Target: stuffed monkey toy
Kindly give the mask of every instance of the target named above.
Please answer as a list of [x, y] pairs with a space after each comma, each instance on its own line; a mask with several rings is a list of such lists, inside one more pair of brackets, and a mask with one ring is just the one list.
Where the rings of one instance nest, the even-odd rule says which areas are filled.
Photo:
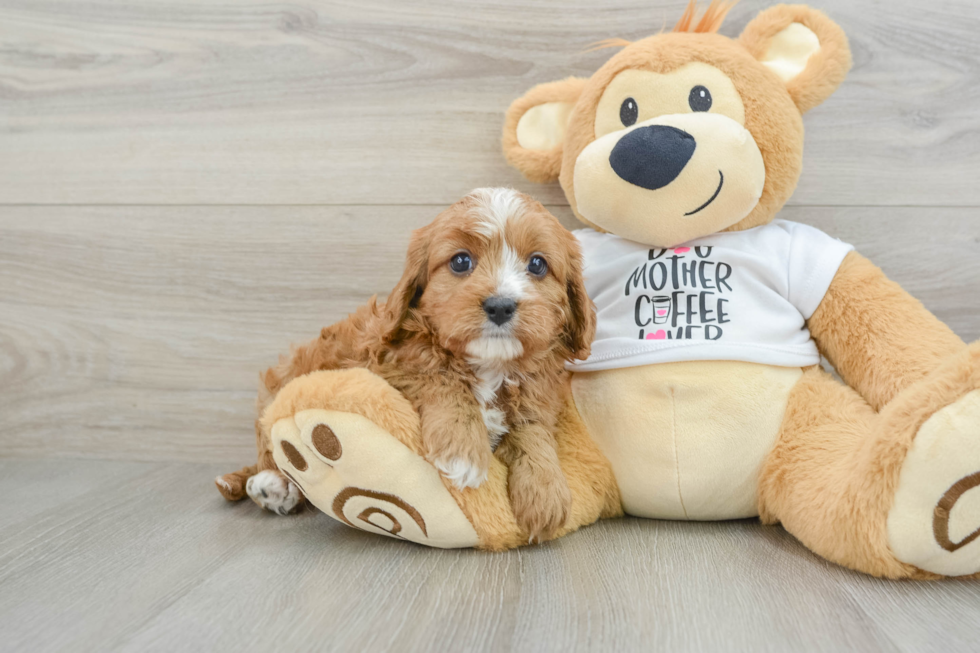
[[[502, 143], [507, 160], [533, 182], [559, 181], [576, 217], [588, 228], [576, 232], [584, 251], [587, 290], [597, 306], [598, 324], [590, 358], [570, 365], [573, 398], [560, 421], [559, 456], [573, 497], [571, 513], [559, 536], [600, 519], [626, 514], [657, 519], [714, 520], [754, 517], [782, 526], [818, 555], [861, 572], [891, 578], [932, 578], [980, 573], [980, 343], [968, 345], [853, 248], [811, 227], [776, 218], [802, 172], [803, 114], [826, 100], [841, 84], [852, 62], [844, 31], [823, 14], [806, 6], [776, 6], [757, 15], [735, 41], [717, 33], [730, 5], [714, 2], [699, 19], [693, 0], [674, 30], [634, 42], [606, 42], [621, 49], [589, 79], [571, 78], [534, 87], [508, 110]], [[284, 387], [259, 421], [259, 438], [270, 438], [274, 463], [295, 479], [315, 506], [350, 526], [434, 546], [503, 549], [527, 543], [508, 506], [505, 465], [496, 458], [483, 486], [459, 492], [422, 458], [417, 416], [403, 396], [365, 370], [314, 372]], [[821, 369], [821, 353], [833, 364], [843, 383]], [[300, 470], [284, 451], [303, 450]], [[226, 485], [243, 482], [229, 474]]]

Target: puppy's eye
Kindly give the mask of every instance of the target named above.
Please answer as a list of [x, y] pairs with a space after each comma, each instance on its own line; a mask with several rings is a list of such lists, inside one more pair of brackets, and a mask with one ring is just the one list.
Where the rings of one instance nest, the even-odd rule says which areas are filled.
[[710, 91], [704, 86], [699, 85], [692, 88], [689, 95], [689, 105], [694, 112], [706, 112], [711, 108], [713, 101]]
[[468, 252], [459, 252], [450, 259], [449, 265], [453, 273], [460, 275], [465, 274], [473, 269], [473, 264], [471, 256]]
[[638, 115], [638, 107], [636, 101], [631, 97], [624, 100], [620, 109], [620, 118], [622, 123], [626, 128], [636, 123]]
[[548, 267], [547, 263], [543, 257], [539, 255], [535, 255], [530, 258], [527, 268], [527, 271], [532, 275], [539, 278], [544, 277], [548, 271]]

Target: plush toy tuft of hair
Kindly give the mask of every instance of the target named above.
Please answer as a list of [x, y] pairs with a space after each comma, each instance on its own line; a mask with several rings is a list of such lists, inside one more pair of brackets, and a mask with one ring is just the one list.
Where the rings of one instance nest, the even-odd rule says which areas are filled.
[[674, 32], [683, 33], [713, 33], [718, 32], [731, 9], [737, 4], [737, 0], [729, 2], [722, 0], [712, 0], [699, 22], [695, 23], [698, 7], [698, 0], [690, 0], [684, 13], [673, 29]]

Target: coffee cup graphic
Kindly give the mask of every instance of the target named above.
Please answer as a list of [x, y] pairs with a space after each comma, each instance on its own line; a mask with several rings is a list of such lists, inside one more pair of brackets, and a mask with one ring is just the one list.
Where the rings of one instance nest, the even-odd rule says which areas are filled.
[[653, 316], [653, 324], [664, 324], [669, 320], [671, 309], [671, 301], [669, 296], [652, 296]]

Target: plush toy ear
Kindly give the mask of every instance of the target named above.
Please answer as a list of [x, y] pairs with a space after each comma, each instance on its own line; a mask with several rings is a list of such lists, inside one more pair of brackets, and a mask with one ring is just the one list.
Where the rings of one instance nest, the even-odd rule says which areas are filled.
[[512, 103], [506, 114], [503, 136], [503, 149], [508, 162], [521, 171], [528, 180], [539, 183], [555, 181], [559, 175], [566, 128], [571, 111], [578, 99], [587, 80], [571, 77], [564, 80], [538, 85]]
[[851, 55], [847, 39], [842, 29], [821, 12], [804, 5], [779, 5], [762, 12], [746, 26], [739, 40], [757, 60], [776, 74], [786, 85], [788, 91], [801, 113], [816, 107], [830, 96], [843, 81], [851, 66]]

